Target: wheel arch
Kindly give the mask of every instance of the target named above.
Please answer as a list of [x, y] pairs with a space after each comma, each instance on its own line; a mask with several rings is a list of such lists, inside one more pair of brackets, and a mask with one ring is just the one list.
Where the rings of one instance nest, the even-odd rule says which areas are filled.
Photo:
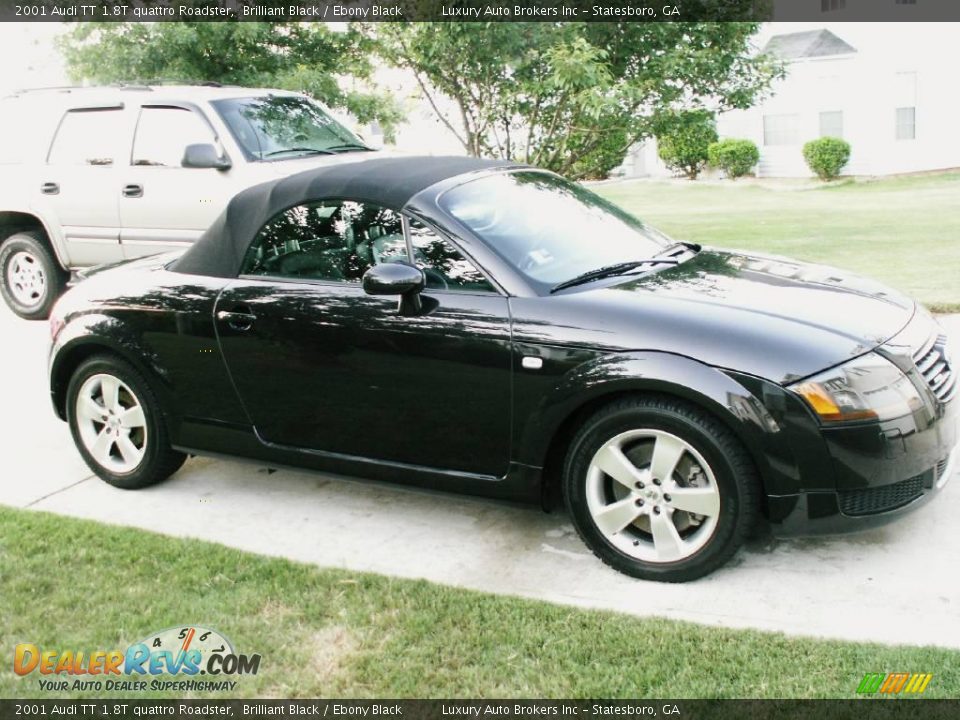
[[[163, 379], [163, 371], [142, 358], [151, 356], [129, 340], [77, 331], [68, 325], [57, 339], [51, 355], [49, 374], [51, 398], [57, 416], [62, 420], [66, 420], [66, 400], [70, 379], [84, 361], [98, 355], [114, 356], [130, 364], [139, 372], [158, 396], [166, 416], [168, 412], [170, 395], [168, 385]], [[84, 326], [93, 321], [92, 316], [84, 316]], [[116, 318], [105, 318], [115, 324]], [[74, 337], [63, 337], [70, 334]]]
[[641, 395], [670, 397], [692, 404], [721, 422], [743, 445], [754, 464], [765, 490], [769, 464], [762, 442], [762, 433], [767, 431], [756, 422], [736, 415], [728, 404], [735, 398], [756, 402], [747, 389], [719, 370], [686, 357], [656, 352], [604, 358], [586, 368], [578, 368], [574, 376], [566, 378], [563, 388], [557, 388], [541, 409], [541, 417], [547, 418], [548, 426], [540, 428], [540, 438], [530, 439], [539, 454], [539, 464], [542, 468], [541, 495], [545, 510], [557, 506], [563, 464], [573, 437], [585, 421], [605, 406], [625, 397]]
[[0, 212], [0, 245], [10, 237], [20, 232], [31, 231], [40, 233], [42, 242], [47, 246], [62, 269], [67, 269], [60, 251], [45, 223], [39, 216], [29, 212], [4, 210]]

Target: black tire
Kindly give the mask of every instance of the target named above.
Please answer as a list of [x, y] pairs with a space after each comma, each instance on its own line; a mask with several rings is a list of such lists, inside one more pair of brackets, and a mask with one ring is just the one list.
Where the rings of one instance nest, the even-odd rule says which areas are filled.
[[[122, 489], [138, 489], [161, 482], [178, 470], [184, 463], [186, 455], [171, 448], [164, 418], [157, 397], [143, 376], [129, 363], [117, 357], [108, 355], [98, 355], [85, 360], [73, 374], [68, 385], [66, 413], [74, 441], [82, 457], [94, 473], [109, 484]], [[133, 399], [128, 405], [139, 404], [143, 412], [143, 438], [142, 457], [137, 465], [126, 471], [119, 471], [115, 468], [106, 466], [94, 457], [83, 438], [81, 427], [85, 421], [78, 409], [78, 398], [85, 383], [94, 376], [111, 376], [127, 387], [120, 394]], [[122, 460], [119, 445], [115, 444], [108, 450]], [[109, 430], [103, 422], [104, 429]]]
[[[22, 231], [12, 235], [5, 240], [0, 249], [0, 291], [5, 301], [12, 311], [22, 318], [33, 320], [42, 320], [48, 317], [53, 306], [65, 288], [69, 275], [59, 264], [49, 247], [44, 234], [40, 231]], [[15, 259], [21, 260], [29, 257], [27, 264], [35, 266], [35, 272], [42, 276], [42, 291], [37, 291], [29, 300], [24, 297], [26, 290], [12, 286], [11, 265]]]
[[[564, 464], [563, 485], [565, 501], [580, 536], [601, 560], [620, 572], [642, 579], [672, 582], [690, 581], [713, 572], [730, 560], [756, 525], [759, 511], [760, 483], [754, 464], [742, 444], [725, 425], [695, 405], [668, 396], [644, 395], [614, 401], [589, 418], [574, 438]], [[705, 543], [689, 555], [670, 562], [660, 562], [637, 558], [623, 549], [642, 545], [647, 548], [655, 548], [651, 527], [652, 515], [634, 522], [648, 522], [646, 529], [630, 524], [608, 537], [600, 530], [589, 507], [588, 494], [601, 486], [611, 493], [616, 486], [621, 498], [610, 498], [608, 502], [624, 502], [636, 496], [635, 504], [642, 505], [640, 493], [649, 492], [650, 488], [627, 491], [609, 475], [590, 468], [596, 454], [610, 440], [636, 431], [668, 433], [694, 449], [708, 465], [719, 492], [719, 511], [713, 521], [698, 515], [675, 515], [675, 507], [666, 515], [675, 528], [681, 518], [688, 523], [683, 531]], [[676, 500], [663, 492], [659, 498], [646, 501], [646, 512], [666, 513], [667, 502]], [[628, 456], [645, 451], [637, 445], [648, 441], [641, 437], [631, 449], [625, 444], [623, 454]], [[684, 452], [686, 466], [696, 471], [700, 464], [690, 452]], [[595, 479], [588, 490], [588, 473]], [[712, 534], [706, 532], [710, 522], [714, 522]]]

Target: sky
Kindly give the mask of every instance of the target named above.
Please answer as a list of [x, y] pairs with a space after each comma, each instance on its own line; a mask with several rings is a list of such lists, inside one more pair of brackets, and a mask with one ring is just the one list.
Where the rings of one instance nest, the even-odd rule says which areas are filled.
[[53, 44], [57, 35], [65, 30], [64, 23], [17, 23], [0, 23], [0, 67], [4, 68], [0, 76], [0, 96], [5, 95], [14, 90], [31, 87], [42, 87], [63, 85], [68, 83], [63, 63]]

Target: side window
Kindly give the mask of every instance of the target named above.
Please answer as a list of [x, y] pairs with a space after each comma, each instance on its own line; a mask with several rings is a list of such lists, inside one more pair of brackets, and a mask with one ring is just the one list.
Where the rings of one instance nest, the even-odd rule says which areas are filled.
[[336, 200], [300, 205], [284, 211], [265, 225], [247, 253], [241, 273], [251, 275], [268, 275], [359, 283], [365, 271], [375, 264], [408, 260], [399, 212], [375, 205], [351, 201]]
[[495, 290], [479, 270], [452, 245], [418, 220], [412, 218], [409, 224], [415, 264], [424, 271], [427, 281], [427, 287], [432, 289], [455, 290], [477, 292], [494, 292]]
[[139, 166], [181, 167], [185, 149], [188, 145], [201, 143], [214, 144], [216, 140], [209, 126], [195, 113], [182, 108], [160, 107], [144, 107], [140, 112], [133, 148], [132, 165]]
[[48, 156], [49, 164], [107, 166], [115, 164], [117, 160], [117, 138], [123, 136], [123, 111], [118, 109], [105, 109], [103, 110], [75, 110], [67, 112], [62, 119]]

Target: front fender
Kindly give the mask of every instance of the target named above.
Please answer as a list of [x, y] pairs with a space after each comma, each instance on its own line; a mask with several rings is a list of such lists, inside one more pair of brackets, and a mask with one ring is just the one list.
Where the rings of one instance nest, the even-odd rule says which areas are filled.
[[[169, 398], [170, 386], [169, 379], [155, 352], [143, 343], [142, 334], [116, 317], [101, 313], [89, 313], [72, 318], [60, 331], [51, 345], [48, 362], [48, 373], [51, 397], [56, 414], [62, 419], [66, 419], [65, 410], [66, 390], [73, 372], [79, 364], [88, 357], [104, 351], [120, 356], [151, 380], [151, 387], [165, 399]], [[171, 406], [164, 402], [165, 407]]]
[[[770, 439], [781, 432], [780, 425], [760, 399], [743, 384], [721, 370], [684, 356], [654, 351], [638, 351], [593, 357], [567, 370], [540, 394], [539, 400], [518, 421], [518, 446], [521, 454], [519, 462], [542, 467], [546, 464], [554, 440], [570, 423], [579, 419], [579, 413], [614, 397], [633, 392], [654, 392], [676, 396], [699, 406], [725, 423], [744, 444], [753, 458], [768, 491], [782, 491], [781, 487], [771, 488], [768, 479], [780, 476], [770, 469], [770, 446], [779, 442]], [[778, 393], [777, 385], [764, 382], [764, 392]]]

